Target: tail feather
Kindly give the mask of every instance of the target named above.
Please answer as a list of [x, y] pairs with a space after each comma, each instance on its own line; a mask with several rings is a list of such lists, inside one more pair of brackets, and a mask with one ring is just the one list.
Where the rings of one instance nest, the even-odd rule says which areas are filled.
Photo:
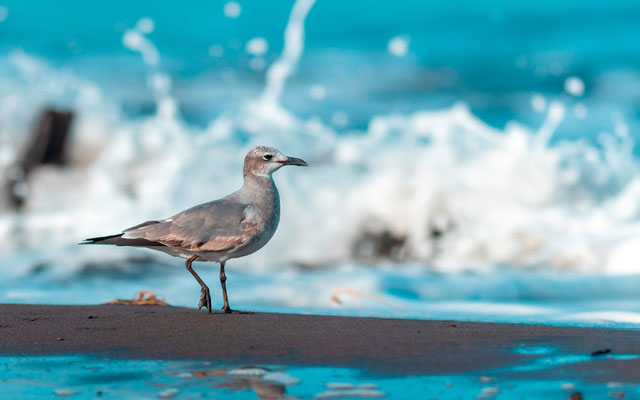
[[111, 235], [99, 237], [89, 238], [80, 243], [81, 245], [90, 244], [114, 245], [119, 246], [149, 247], [154, 246], [165, 246], [164, 244], [157, 242], [151, 241], [144, 239], [128, 239], [121, 237], [124, 235], [121, 233], [119, 234]]

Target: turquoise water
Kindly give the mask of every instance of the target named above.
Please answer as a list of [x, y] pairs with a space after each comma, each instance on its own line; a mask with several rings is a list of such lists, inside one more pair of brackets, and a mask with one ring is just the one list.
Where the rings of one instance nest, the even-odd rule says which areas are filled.
[[[343, 110], [350, 116], [348, 126], [365, 127], [374, 115], [442, 108], [463, 100], [477, 116], [499, 127], [514, 119], [537, 125], [542, 118], [528, 106], [533, 93], [574, 102], [563, 90], [566, 77], [577, 76], [587, 84], [583, 101], [590, 108], [587, 119], [568, 118], [559, 132], [560, 137], [593, 137], [610, 127], [610, 112], [620, 112], [636, 129], [640, 54], [638, 19], [640, 7], [636, 1], [597, 2], [563, 1], [512, 2], [507, 0], [486, 2], [468, 1], [450, 3], [410, 0], [391, 2], [326, 0], [315, 3], [305, 25], [305, 54], [282, 99], [284, 106], [301, 116], [315, 115], [328, 120], [336, 109]], [[259, 36], [269, 44], [265, 53], [260, 55], [267, 66], [277, 58], [283, 47], [283, 32], [294, 1], [239, 3], [241, 11], [237, 18], [228, 18], [224, 12], [225, 1], [194, 1], [178, 6], [168, 1], [112, 1], [97, 8], [78, 0], [61, 1], [53, 9], [32, 1], [3, 1], [9, 15], [0, 25], [0, 52], [5, 54], [18, 48], [101, 83], [130, 113], [150, 112], [154, 105], [145, 84], [145, 67], [135, 54], [122, 48], [122, 34], [141, 18], [149, 18], [156, 24], [149, 36], [162, 56], [161, 66], [172, 78], [183, 116], [195, 122], [205, 123], [222, 110], [231, 110], [259, 91], [264, 81], [264, 68], [252, 69], [246, 43]], [[410, 40], [406, 57], [395, 57], [387, 51], [388, 41], [397, 36]], [[321, 83], [329, 94], [322, 102], [308, 97], [308, 86]], [[222, 48], [221, 52], [209, 51], [213, 45]]]
[[35, 399], [50, 398], [93, 399], [100, 398], [137, 399], [158, 398], [279, 399], [337, 399], [370, 398], [412, 399], [421, 398], [456, 399], [468, 398], [489, 399], [553, 398], [563, 399], [575, 392], [581, 392], [585, 398], [605, 398], [609, 396], [632, 398], [640, 394], [640, 388], [637, 384], [614, 382], [596, 384], [579, 378], [559, 379], [524, 379], [504, 376], [511, 371], [527, 371], [561, 366], [576, 362], [589, 362], [589, 357], [571, 356], [556, 356], [552, 363], [544, 358], [519, 366], [498, 371], [484, 371], [455, 375], [409, 375], [401, 376], [373, 374], [361, 370], [329, 367], [265, 366], [231, 366], [209, 361], [128, 360], [114, 358], [103, 358], [87, 355], [14, 357], [0, 357], [0, 395], [7, 398]]
[[[639, 280], [635, 277], [570, 276], [559, 277], [555, 274], [541, 275], [530, 273], [507, 274], [487, 276], [483, 274], [464, 276], [426, 273], [422, 271], [393, 270], [367, 267], [344, 267], [310, 271], [286, 271], [276, 275], [269, 271], [252, 271], [232, 270], [228, 275], [227, 285], [232, 306], [237, 309], [258, 312], [279, 312], [328, 315], [474, 321], [491, 322], [632, 328], [640, 327], [639, 303], [636, 299]], [[108, 270], [85, 271], [79, 276], [53, 276], [46, 273], [12, 281], [10, 286], [0, 294], [0, 302], [31, 304], [67, 304], [76, 305], [105, 303], [118, 298], [131, 301], [139, 290], [150, 290], [171, 305], [196, 308], [199, 298], [199, 286], [178, 262], [161, 268], [153, 265], [126, 265], [124, 271], [116, 272]], [[203, 265], [198, 273], [210, 286], [214, 309], [222, 307], [222, 298], [214, 265]]]

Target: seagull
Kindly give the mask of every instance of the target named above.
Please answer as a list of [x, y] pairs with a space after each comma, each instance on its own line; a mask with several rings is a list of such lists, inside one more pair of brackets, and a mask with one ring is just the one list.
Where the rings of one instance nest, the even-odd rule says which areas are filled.
[[97, 244], [140, 247], [161, 251], [176, 257], [186, 259], [185, 266], [201, 286], [201, 297], [198, 305], [200, 309], [205, 306], [211, 314], [211, 300], [209, 288], [193, 269], [192, 262], [197, 261], [220, 262], [220, 280], [223, 297], [222, 311], [226, 313], [240, 313], [230, 308], [226, 288], [225, 264], [229, 259], [242, 257], [254, 253], [265, 245], [275, 233], [279, 222], [280, 212], [279, 194], [272, 177], [273, 173], [285, 165], [308, 166], [306, 162], [298, 158], [285, 156], [275, 148], [264, 146], [259, 146], [252, 149], [245, 157], [243, 170], [244, 182], [242, 188], [220, 199], [197, 205], [166, 219], [148, 221], [124, 230], [118, 234], [87, 239], [79, 244]]

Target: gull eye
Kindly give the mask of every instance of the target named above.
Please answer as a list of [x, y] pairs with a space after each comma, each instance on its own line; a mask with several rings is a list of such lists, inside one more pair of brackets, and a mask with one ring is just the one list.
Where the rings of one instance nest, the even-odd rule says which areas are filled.
[[261, 157], [266, 161], [270, 161], [268, 160], [272, 159], [273, 155], [266, 153]]

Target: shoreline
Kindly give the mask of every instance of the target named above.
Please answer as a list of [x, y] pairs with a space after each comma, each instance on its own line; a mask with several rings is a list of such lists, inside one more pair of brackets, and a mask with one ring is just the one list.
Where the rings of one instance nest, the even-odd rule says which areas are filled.
[[[109, 305], [79, 306], [25, 305], [0, 304], [0, 355], [56, 355], [85, 353], [118, 358], [183, 360], [194, 359], [207, 359], [236, 364], [354, 367], [375, 374], [398, 375], [432, 375], [478, 373], [489, 371], [524, 379], [579, 379], [595, 383], [618, 382], [636, 382], [640, 380], [640, 332], [634, 329], [590, 328], [541, 325], [415, 320], [287, 314], [208, 314], [203, 310], [176, 307]], [[562, 357], [574, 357], [572, 362], [562, 362]], [[560, 360], [546, 366], [548, 360]], [[536, 362], [544, 364], [542, 368], [535, 367]], [[603, 355], [591, 353], [607, 350]]]

